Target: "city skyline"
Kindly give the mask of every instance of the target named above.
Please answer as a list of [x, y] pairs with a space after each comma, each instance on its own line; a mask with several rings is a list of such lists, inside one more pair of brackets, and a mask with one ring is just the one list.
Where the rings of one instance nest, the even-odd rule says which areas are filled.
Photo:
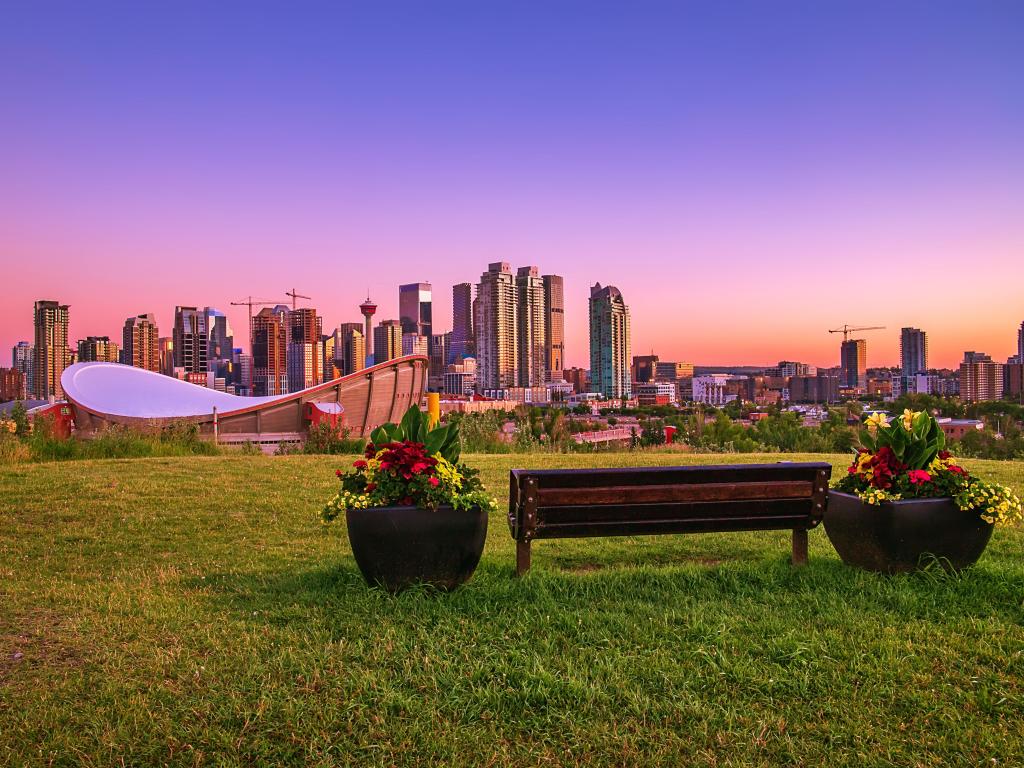
[[[423, 7], [317, 8], [300, 18], [284, 9], [253, 8], [241, 16], [221, 7], [84, 7], [68, 4], [55, 14], [27, 5], [7, 9], [0, 39], [6, 102], [18, 105], [18, 119], [0, 123], [5, 162], [0, 257], [12, 273], [0, 296], [0, 349], [32, 338], [31, 303], [49, 298], [71, 306], [69, 340], [118, 335], [125, 318], [152, 311], [161, 330], [172, 328], [174, 305], [218, 307], [237, 330], [247, 327], [246, 311], [229, 303], [249, 294], [280, 300], [295, 285], [331, 326], [361, 320], [357, 307], [368, 295], [380, 303], [377, 318], [399, 318], [396, 285], [419, 281], [434, 285], [435, 332], [451, 330], [451, 285], [475, 281], [486, 263], [540, 264], [565, 278], [565, 367], [587, 366], [587, 299], [594, 280], [615, 284], [630, 299], [634, 350], [707, 365], [771, 365], [784, 358], [837, 366], [839, 346], [826, 331], [846, 323], [888, 326], [868, 339], [868, 366], [899, 365], [899, 328], [926, 328], [932, 366], [954, 368], [966, 349], [983, 349], [999, 360], [1013, 355], [1023, 307], [1017, 277], [1024, 252], [1024, 95], [1017, 82], [1024, 55], [1013, 33], [1024, 21], [1024, 6], [885, 7], [885, 24], [863, 4], [745, 6], [742, 10], [652, 5], [639, 14], [604, 5], [466, 9], [455, 26]], [[984, 311], [963, 311], [970, 300], [984, 301]]]

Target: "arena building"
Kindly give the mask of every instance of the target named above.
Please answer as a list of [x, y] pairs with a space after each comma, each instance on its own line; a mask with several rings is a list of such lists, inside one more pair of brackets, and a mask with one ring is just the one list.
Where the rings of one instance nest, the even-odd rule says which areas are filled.
[[297, 392], [267, 397], [243, 397], [213, 390], [145, 369], [109, 362], [78, 363], [67, 368], [60, 379], [66, 399], [71, 406], [76, 431], [86, 437], [112, 424], [155, 430], [173, 423], [195, 423], [202, 434], [223, 443], [253, 442], [261, 444], [302, 441], [310, 425], [326, 421], [347, 429], [352, 437], [367, 436], [374, 427], [389, 421], [398, 421], [410, 405], [422, 403], [427, 381], [428, 358], [414, 354], [392, 360]]

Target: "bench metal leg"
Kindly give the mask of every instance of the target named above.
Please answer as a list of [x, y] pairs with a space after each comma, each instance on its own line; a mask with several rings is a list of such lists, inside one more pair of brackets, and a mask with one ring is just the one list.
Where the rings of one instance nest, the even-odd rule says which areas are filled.
[[516, 541], [516, 576], [523, 576], [529, 569], [531, 565], [531, 552], [530, 547], [531, 545], [529, 541]]
[[795, 566], [802, 566], [807, 564], [808, 560], [808, 532], [804, 529], [794, 529], [792, 533], [792, 564]]

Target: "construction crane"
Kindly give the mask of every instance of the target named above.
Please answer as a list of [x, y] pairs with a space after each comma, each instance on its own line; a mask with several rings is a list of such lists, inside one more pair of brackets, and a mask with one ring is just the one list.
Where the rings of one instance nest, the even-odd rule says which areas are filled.
[[311, 297], [303, 295], [297, 293], [295, 287], [289, 292], [285, 292], [285, 296], [289, 296], [292, 298], [293, 312], [296, 308], [296, 299], [301, 298], [311, 300]]
[[250, 353], [252, 353], [253, 343], [252, 327], [253, 309], [254, 306], [274, 306], [283, 302], [275, 300], [270, 300], [254, 298], [250, 295], [243, 300], [230, 302], [231, 305], [238, 306], [248, 306]]
[[885, 326], [850, 326], [845, 324], [841, 328], [835, 329], [831, 329], [827, 332], [831, 334], [836, 333], [842, 333], [844, 342], [847, 341], [850, 333], [871, 330], [876, 330], [885, 329]]

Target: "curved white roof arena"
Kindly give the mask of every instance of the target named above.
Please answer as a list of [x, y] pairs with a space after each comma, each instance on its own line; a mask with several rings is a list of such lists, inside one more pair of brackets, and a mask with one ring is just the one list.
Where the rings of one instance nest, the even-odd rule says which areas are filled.
[[262, 397], [243, 397], [210, 389], [158, 373], [127, 365], [105, 362], [85, 362], [72, 365], [62, 373], [61, 382], [65, 395], [69, 400], [95, 412], [142, 419], [179, 418], [211, 415], [215, 407], [220, 415], [294, 397], [296, 393]]

